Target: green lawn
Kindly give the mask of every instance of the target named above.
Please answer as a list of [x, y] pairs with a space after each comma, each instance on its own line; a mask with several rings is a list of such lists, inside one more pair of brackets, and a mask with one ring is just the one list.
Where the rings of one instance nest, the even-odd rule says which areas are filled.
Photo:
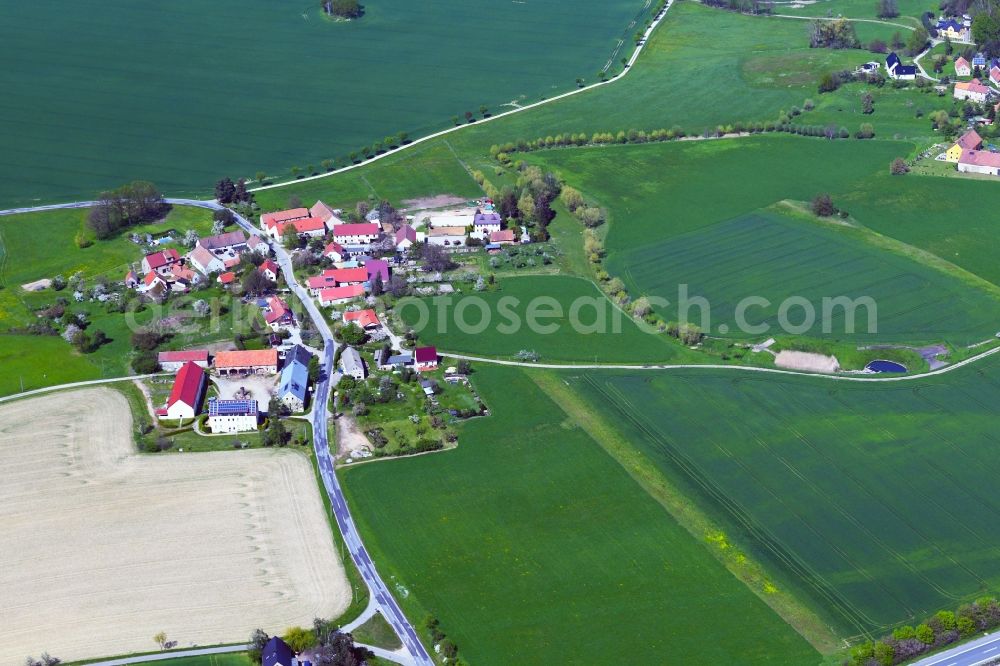
[[[417, 300], [396, 307], [406, 325], [414, 327], [423, 343], [436, 345], [439, 350], [510, 359], [521, 350], [534, 350], [543, 362], [677, 362], [694, 355], [664, 335], [644, 332], [603, 295], [591, 281], [576, 277], [553, 275], [504, 278], [499, 283], [499, 289], [480, 293], [475, 292]], [[426, 323], [421, 327], [421, 312], [426, 313]]]
[[478, 388], [490, 398], [493, 416], [464, 424], [458, 449], [444, 453], [352, 467], [341, 471], [345, 492], [369, 550], [410, 617], [418, 621], [431, 613], [470, 664], [628, 663], [818, 663], [819, 655], [708, 553], [707, 549], [684, 530], [533, 383], [523, 370], [483, 367], [474, 376]]
[[[404, 130], [413, 137], [453, 125], [450, 117], [472, 111], [478, 118], [480, 104], [497, 113], [513, 100], [533, 99], [572, 88], [577, 77], [593, 77], [625, 39], [621, 54], [627, 56], [635, 18], [644, 23], [652, 9], [639, 0], [579, 0], [569, 12], [559, 3], [490, 3], [471, 10], [463, 0], [444, 0], [431, 4], [394, 0], [365, 1], [365, 16], [357, 21], [335, 23], [324, 18], [317, 3], [245, 3], [229, 0], [207, 4], [193, 0], [174, 1], [167, 12], [121, 0], [88, 7], [64, 0], [51, 5], [24, 4], [8, 14], [0, 29], [0, 60], [7, 64], [0, 80], [8, 96], [21, 102], [0, 109], [0, 124], [8, 129], [0, 191], [0, 206], [91, 196], [100, 189], [140, 177], [152, 180], [171, 193], [206, 193], [221, 175], [252, 176], [259, 168], [273, 175], [339, 156]], [[499, 43], [489, 41], [489, 34], [503, 35]]]
[[357, 201], [373, 199], [377, 202], [385, 198], [400, 208], [410, 206], [409, 199], [442, 194], [468, 198], [482, 197], [482, 191], [444, 140], [419, 145], [397, 155], [384, 158], [367, 169], [357, 169], [332, 177], [303, 182], [259, 192], [254, 196], [264, 212], [288, 207], [290, 198], [295, 195], [308, 207], [319, 198], [332, 207], [351, 209]]
[[[817, 221], [804, 215], [789, 216], [771, 212], [757, 212], [627, 252], [618, 265], [623, 266], [626, 280], [638, 293], [662, 297], [673, 302], [663, 313], [670, 320], [678, 320], [679, 285], [687, 285], [690, 294], [707, 298], [711, 332], [745, 338], [751, 331], [762, 338], [780, 331], [780, 304], [791, 298], [806, 299], [817, 318], [798, 335], [870, 342], [948, 342], [964, 346], [990, 337], [997, 329], [995, 314], [1000, 306], [1000, 289], [987, 290], [955, 276], [927, 266], [903, 251], [875, 246], [865, 231]], [[841, 297], [871, 299], [876, 311], [858, 310], [854, 323], [845, 318], [845, 308], [830, 309], [830, 317], [823, 317], [823, 300]], [[766, 297], [768, 305], [756, 305], [746, 311], [746, 322], [751, 328], [741, 330], [734, 315], [742, 300], [752, 297]], [[806, 316], [802, 307], [795, 306], [787, 320], [798, 326]], [[694, 308], [687, 317], [697, 323], [703, 314]]]
[[351, 632], [355, 641], [365, 644], [390, 650], [396, 650], [402, 648], [402, 643], [391, 626], [380, 613], [376, 612], [371, 618]]
[[667, 477], [680, 483], [710, 511], [728, 523], [733, 534], [823, 610], [842, 636], [881, 632], [895, 623], [910, 622], [999, 588], [1000, 540], [993, 529], [998, 511], [992, 490], [998, 469], [993, 405], [1000, 399], [1000, 384], [995, 379], [1000, 362], [994, 357], [960, 373], [908, 383], [859, 384], [786, 377], [758, 377], [719, 371], [689, 371], [636, 375], [609, 373], [564, 378], [631, 441]]

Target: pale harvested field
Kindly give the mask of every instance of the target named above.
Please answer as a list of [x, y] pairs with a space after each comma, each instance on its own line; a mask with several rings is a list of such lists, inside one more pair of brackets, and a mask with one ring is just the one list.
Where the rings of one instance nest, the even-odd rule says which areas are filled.
[[152, 636], [162, 630], [181, 647], [245, 640], [255, 626], [276, 634], [295, 624], [310, 625], [313, 617], [336, 617], [348, 607], [351, 592], [332, 540], [311, 466], [305, 456], [285, 449], [141, 456], [132, 452], [131, 417], [126, 399], [110, 389], [89, 389], [20, 401], [0, 408], [0, 644], [0, 664], [22, 664], [25, 656], [46, 651], [66, 661], [156, 649]]

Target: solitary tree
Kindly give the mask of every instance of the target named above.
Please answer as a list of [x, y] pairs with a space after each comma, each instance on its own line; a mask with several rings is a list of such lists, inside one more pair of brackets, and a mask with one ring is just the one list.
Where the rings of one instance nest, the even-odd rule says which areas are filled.
[[870, 92], [865, 92], [862, 96], [862, 113], [868, 115], [874, 113], [873, 102], [873, 98]]
[[488, 108], [486, 105], [482, 105], [479, 107], [479, 111], [482, 117], [484, 118], [488, 117], [489, 113], [488, 112]]
[[470, 111], [466, 111], [464, 115], [465, 115], [466, 122], [470, 123], [473, 122], [474, 118], [474, 114]]
[[830, 195], [826, 193], [823, 193], [816, 196], [811, 203], [811, 209], [814, 214], [821, 217], [827, 217], [835, 214], [837, 210], [832, 201]]
[[154, 635], [153, 639], [159, 646], [161, 650], [165, 649], [167, 641], [167, 637], [164, 631], [160, 631]]

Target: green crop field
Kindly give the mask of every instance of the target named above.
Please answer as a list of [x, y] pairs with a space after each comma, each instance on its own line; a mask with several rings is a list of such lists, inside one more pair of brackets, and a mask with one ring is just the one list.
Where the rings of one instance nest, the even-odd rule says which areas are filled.
[[[552, 275], [504, 278], [496, 291], [422, 299], [399, 306], [399, 313], [405, 324], [414, 328], [422, 341], [448, 351], [504, 358], [511, 358], [521, 350], [534, 350], [543, 362], [619, 362], [652, 363], [680, 362], [695, 355], [662, 334], [646, 333], [628, 316], [624, 314], [589, 281], [582, 278]], [[530, 303], [537, 303], [536, 327], [529, 325]], [[579, 303], [579, 310], [572, 310], [574, 303]], [[556, 316], [545, 315], [557, 310]], [[508, 307], [511, 317], [504, 314]]]
[[340, 471], [346, 494], [368, 548], [409, 616], [417, 621], [431, 613], [470, 664], [543, 664], [560, 663], [817, 664], [819, 655], [686, 532], [521, 370], [478, 365], [473, 379], [490, 404], [492, 415], [463, 425], [458, 450], [408, 459], [361, 465]]
[[[814, 324], [803, 323], [807, 315], [801, 306], [793, 307], [787, 320], [806, 329], [799, 334], [861, 341], [950, 342], [964, 346], [990, 337], [997, 330], [996, 313], [1000, 307], [1000, 288], [988, 292], [903, 254], [873, 246], [859, 230], [818, 222], [803, 216], [790, 217], [768, 212], [751, 214], [628, 252], [621, 262], [627, 284], [636, 285], [640, 293], [668, 298], [672, 304], [665, 312], [669, 320], [678, 320], [678, 286], [687, 284], [690, 294], [707, 298], [711, 331], [745, 337], [749, 331], [738, 330], [734, 314], [743, 298], [764, 297], [770, 304], [746, 309], [746, 321], [759, 336], [780, 331], [779, 307], [787, 298], [807, 299], [815, 315]], [[831, 317], [823, 317], [823, 300], [847, 296], [851, 300], [868, 297], [876, 310], [857, 309], [856, 321], [845, 320], [845, 308], [830, 309]], [[703, 314], [692, 307], [688, 318], [697, 323]]]
[[338, 23], [324, 18], [317, 2], [257, 2], [180, 0], [163, 9], [119, 0], [88, 5], [62, 0], [54, 4], [24, 3], [7, 11], [0, 27], [0, 59], [6, 64], [0, 82], [8, 98], [19, 102], [0, 107], [0, 124], [7, 128], [0, 194], [2, 205], [92, 196], [95, 190], [140, 177], [152, 180], [171, 193], [206, 192], [220, 175], [251, 176], [259, 169], [275, 175], [337, 157], [403, 130], [413, 137], [453, 125], [450, 119], [485, 105], [495, 113], [514, 100], [534, 100], [573, 88], [576, 77], [591, 77], [610, 60], [627, 55], [636, 20], [644, 23], [652, 9], [641, 0], [579, 0], [570, 12], [560, 3], [478, 3], [474, 12], [465, 0], [416, 3], [405, 0], [366, 1], [364, 18]]
[[999, 362], [995, 357], [954, 374], [911, 382], [864, 384], [710, 371], [633, 375], [592, 373], [572, 383], [652, 461], [670, 478], [681, 478], [706, 507], [727, 519], [735, 532], [817, 604], [845, 635], [880, 631], [896, 623], [918, 619], [1000, 587], [1000, 540], [996, 529], [998, 509], [992, 488], [1000, 467], [993, 406], [1000, 400]]

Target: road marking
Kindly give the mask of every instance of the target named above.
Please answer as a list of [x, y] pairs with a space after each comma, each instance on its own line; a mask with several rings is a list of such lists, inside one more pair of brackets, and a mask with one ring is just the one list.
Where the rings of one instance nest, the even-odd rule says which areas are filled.
[[984, 649], [984, 653], [987, 653], [993, 651], [997, 649], [997, 647], [993, 647], [985, 650]]

